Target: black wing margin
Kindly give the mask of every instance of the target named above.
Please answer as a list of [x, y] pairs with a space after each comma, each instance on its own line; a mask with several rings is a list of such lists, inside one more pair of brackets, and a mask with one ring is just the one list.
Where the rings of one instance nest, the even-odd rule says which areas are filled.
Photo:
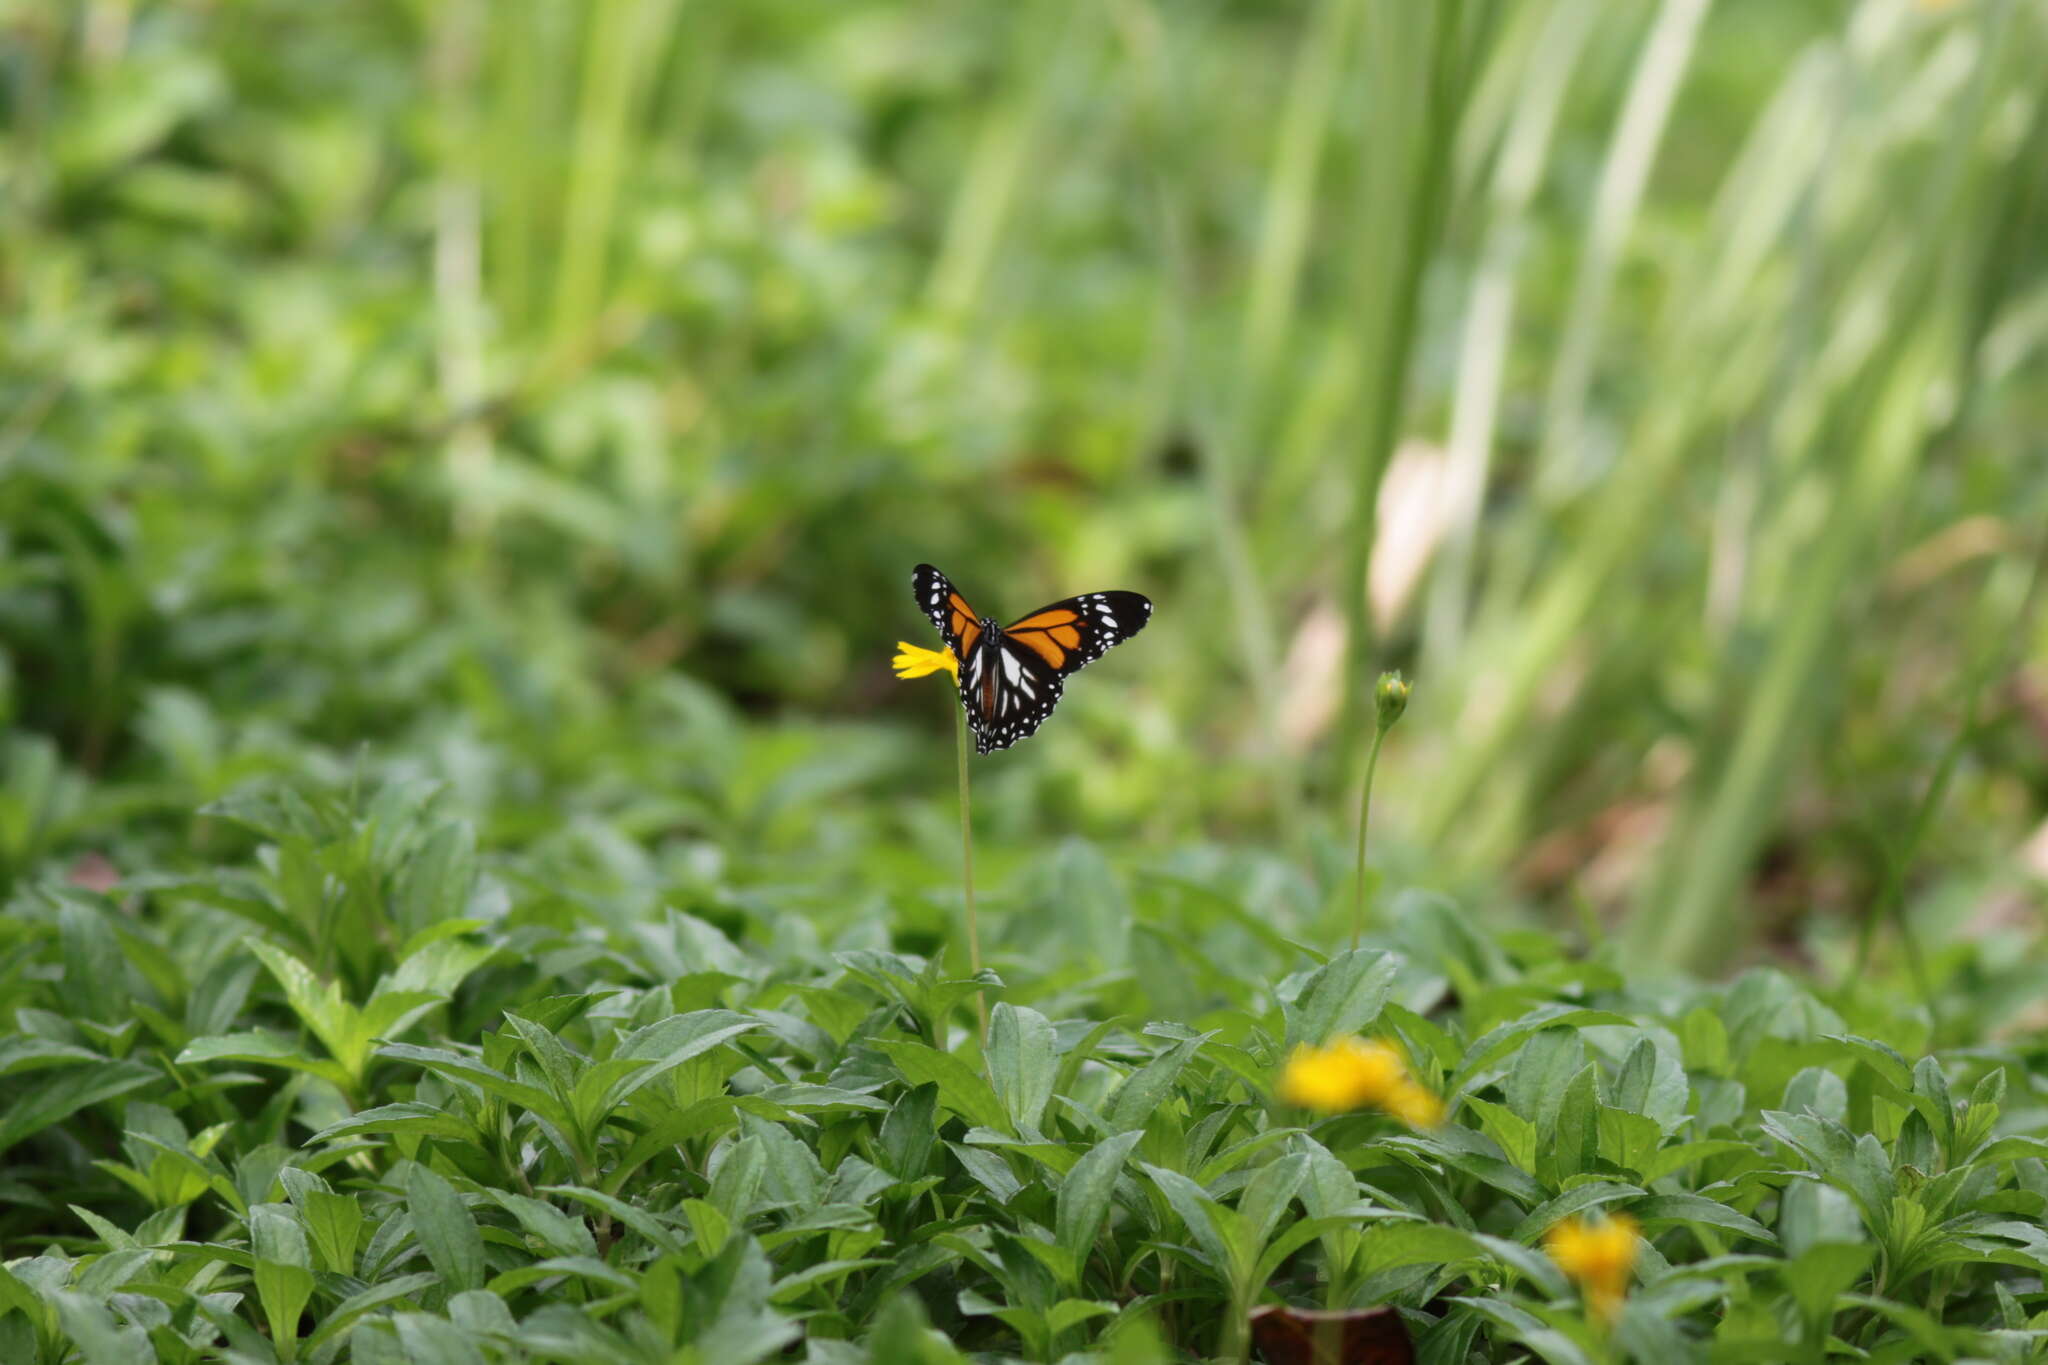
[[913, 571], [912, 582], [914, 599], [940, 633], [942, 639], [963, 666], [981, 631], [978, 620], [971, 607], [941, 572], [929, 564], [918, 564]]
[[1135, 592], [1117, 590], [1084, 594], [1046, 605], [1004, 628], [1005, 639], [1023, 642], [1062, 678], [1100, 658], [1108, 649], [1134, 636], [1148, 623], [1153, 608], [1149, 599]]

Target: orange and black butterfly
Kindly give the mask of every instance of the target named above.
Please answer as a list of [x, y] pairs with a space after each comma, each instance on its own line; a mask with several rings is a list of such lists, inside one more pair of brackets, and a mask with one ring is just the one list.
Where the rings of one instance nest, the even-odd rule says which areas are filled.
[[959, 693], [980, 754], [1006, 747], [1032, 734], [1053, 710], [1061, 695], [1065, 678], [1145, 627], [1153, 608], [1150, 600], [1128, 590], [1088, 593], [1051, 603], [1006, 626], [976, 612], [938, 569], [922, 563], [913, 571], [913, 590], [918, 606], [927, 613], [959, 663]]

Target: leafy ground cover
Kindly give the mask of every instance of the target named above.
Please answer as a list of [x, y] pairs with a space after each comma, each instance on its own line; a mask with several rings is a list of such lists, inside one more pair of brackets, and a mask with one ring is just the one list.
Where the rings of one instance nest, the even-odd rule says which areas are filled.
[[[1300, 1361], [1311, 1330], [1421, 1361], [2040, 1361], [2048, 1174], [2042, 889], [2048, 870], [2048, 11], [2035, 0], [1032, 0], [0, 1], [0, 1365], [203, 1362]], [[973, 768], [983, 957], [967, 953], [945, 697], [888, 679], [888, 645], [923, 626], [904, 577], [935, 560], [1007, 611], [1097, 584], [1146, 591], [1160, 611], [1025, 748]], [[1378, 755], [1370, 915], [1353, 952], [1351, 824]], [[1368, 749], [1372, 676], [1399, 665], [1418, 679], [1404, 728]]]
[[[19, 1026], [0, 1047], [0, 1145], [5, 1151], [0, 1357], [11, 1362], [811, 1362], [1248, 1360], [1254, 1308], [1393, 1305], [1418, 1360], [2035, 1360], [2041, 1357], [2048, 1131], [2036, 1041], [1930, 1050], [1927, 1011], [1896, 992], [1818, 992], [1768, 968], [1717, 986], [1633, 983], [1607, 961], [1534, 932], [1483, 935], [1449, 900], [1414, 890], [1383, 898], [1364, 946], [1327, 955], [1297, 936], [1327, 930], [1255, 865], [1187, 862], [1131, 882], [1087, 849], [1094, 906], [1002, 928], [983, 976], [911, 951], [865, 908], [818, 916], [767, 884], [629, 921], [592, 913], [523, 858], [486, 852], [417, 785], [358, 795], [287, 787], [229, 797], [207, 815], [249, 852], [207, 875], [134, 875], [105, 893], [51, 879], [18, 900], [0, 935], [0, 1004]], [[1295, 1044], [1362, 1033], [1387, 1038], [1450, 1110], [1441, 1126], [1412, 1128], [1375, 1111], [1319, 1115], [1275, 1102], [1274, 1079]], [[1633, 1285], [1610, 1322], [1544, 1252], [1543, 1236], [1566, 1219], [1612, 1213], [1640, 1227]], [[976, 994], [992, 1006], [985, 1046], [974, 1023]]]

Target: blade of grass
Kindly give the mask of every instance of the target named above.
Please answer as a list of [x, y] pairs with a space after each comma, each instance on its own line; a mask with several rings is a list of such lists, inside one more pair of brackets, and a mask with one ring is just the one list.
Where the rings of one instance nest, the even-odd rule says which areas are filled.
[[[1987, 56], [1947, 113], [1945, 152], [1898, 241], [1884, 243], [1845, 294], [1858, 325], [1840, 327], [1817, 363], [1823, 377], [1844, 359], [1859, 332], [1872, 350], [1858, 381], [1840, 385], [1812, 444], [1824, 450], [1838, 432], [1853, 454], [1845, 475], [1831, 491], [1832, 512], [1811, 546], [1800, 553], [1786, 602], [1775, 608], [1769, 648], [1725, 763], [1706, 765], [1713, 786], [1697, 796], [1698, 820], [1682, 822], [1690, 837], [1673, 838], [1646, 884], [1624, 940], [1624, 954], [1635, 962], [1697, 968], [1723, 961], [1735, 942], [1715, 927], [1749, 867], [1796, 761], [1807, 717], [1835, 674], [1826, 666], [1844, 595], [1850, 592], [1900, 504], [1930, 435], [1927, 395], [1939, 380], [1954, 380], [1951, 365], [1978, 337], [1961, 346], [1968, 292], [1954, 287], [1963, 277], [1970, 239], [1956, 231], [1977, 179], [1994, 172], [1979, 152], [2002, 61]], [[1883, 191], [1872, 189], [1872, 212], [1884, 217]]]
[[1431, 585], [1424, 636], [1432, 675], [1451, 676], [1464, 636], [1469, 611], [1477, 532], [1496, 436], [1508, 346], [1514, 327], [1517, 271], [1532, 227], [1529, 208], [1549, 159], [1560, 108], [1600, 8], [1590, 0], [1566, 0], [1549, 11], [1532, 45], [1489, 191], [1487, 235], [1471, 291], [1461, 343], [1448, 449], [1449, 526]]
[[555, 283], [547, 366], [548, 375], [557, 376], [581, 364], [596, 340], [624, 183], [636, 155], [634, 134], [678, 13], [680, 0], [599, 0], [587, 13], [569, 179], [563, 191], [563, 234]]
[[1372, 704], [1369, 680], [1377, 672], [1367, 576], [1376, 534], [1378, 491], [1400, 428], [1418, 335], [1421, 290], [1447, 211], [1469, 57], [1463, 0], [1427, 5], [1377, 4], [1367, 7], [1363, 41], [1371, 90], [1362, 204], [1366, 225], [1357, 298], [1366, 341], [1359, 418], [1363, 434], [1355, 456], [1341, 593], [1347, 633], [1338, 762], [1355, 763]]
[[1582, 470], [1585, 403], [1613, 282], [1625, 245], [1639, 215], [1643, 196], [1678, 92], [1691, 65], [1699, 30], [1711, 0], [1665, 0], [1647, 36], [1602, 171], [1547, 398], [1537, 478], [1555, 485]]

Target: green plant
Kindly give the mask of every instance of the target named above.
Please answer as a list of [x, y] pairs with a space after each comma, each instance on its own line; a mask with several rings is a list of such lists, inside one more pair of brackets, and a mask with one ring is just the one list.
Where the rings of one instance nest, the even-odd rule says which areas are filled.
[[[2042, 1270], [2047, 1145], [2028, 1051], [1992, 1045], [1929, 1056], [1915, 1008], [1855, 989], [1827, 999], [1769, 970], [1717, 987], [1634, 989], [1606, 952], [1574, 959], [1534, 932], [1490, 944], [1444, 900], [1402, 892], [1364, 947], [1321, 963], [1282, 940], [1246, 951], [1247, 910], [1223, 892], [1149, 899], [1149, 912], [1186, 944], [1247, 968], [1188, 980], [1205, 1003], [1169, 1009], [1131, 974], [1089, 974], [1090, 960], [995, 948], [1003, 976], [951, 981], [860, 915], [828, 949], [764, 886], [728, 930], [671, 910], [656, 924], [555, 920], [525, 892], [505, 902], [433, 865], [461, 827], [389, 789], [361, 800], [361, 812], [413, 811], [411, 824], [377, 823], [317, 792], [234, 798], [242, 812], [330, 812], [329, 822], [263, 826], [346, 883], [381, 846], [390, 887], [439, 886], [413, 939], [371, 936], [352, 960], [377, 983], [359, 1005], [251, 924], [249, 909], [141, 878], [155, 913], [130, 925], [111, 901], [72, 889], [17, 901], [18, 961], [53, 964], [16, 985], [15, 1013], [43, 1031], [14, 1043], [0, 1110], [12, 1144], [0, 1334], [10, 1358], [43, 1365], [154, 1349], [159, 1359], [596, 1361], [765, 1359], [800, 1338], [815, 1359], [879, 1360], [931, 1324], [957, 1347], [1038, 1359], [1245, 1359], [1249, 1309], [1266, 1302], [1395, 1305], [1424, 1351], [1672, 1361], [1738, 1351], [1819, 1362], [1837, 1339], [1880, 1357], [1981, 1355], [2028, 1339], [2027, 1280]], [[1451, 1110], [1442, 1127], [1412, 1131], [1372, 1113], [1315, 1118], [1276, 1106], [1269, 1089], [1286, 1048], [1364, 1030], [1394, 1037]], [[1647, 1237], [1639, 1278], [1610, 1331], [1580, 1305], [1537, 1244], [1561, 1218], [1627, 1211]], [[130, 978], [143, 1028], [92, 1027], [83, 983]], [[1000, 992], [986, 1036], [957, 1025], [972, 994]], [[66, 1190], [71, 1212], [31, 1195], [29, 1181]], [[22, 1081], [77, 1076], [62, 1096]], [[280, 842], [255, 862], [286, 866]]]

